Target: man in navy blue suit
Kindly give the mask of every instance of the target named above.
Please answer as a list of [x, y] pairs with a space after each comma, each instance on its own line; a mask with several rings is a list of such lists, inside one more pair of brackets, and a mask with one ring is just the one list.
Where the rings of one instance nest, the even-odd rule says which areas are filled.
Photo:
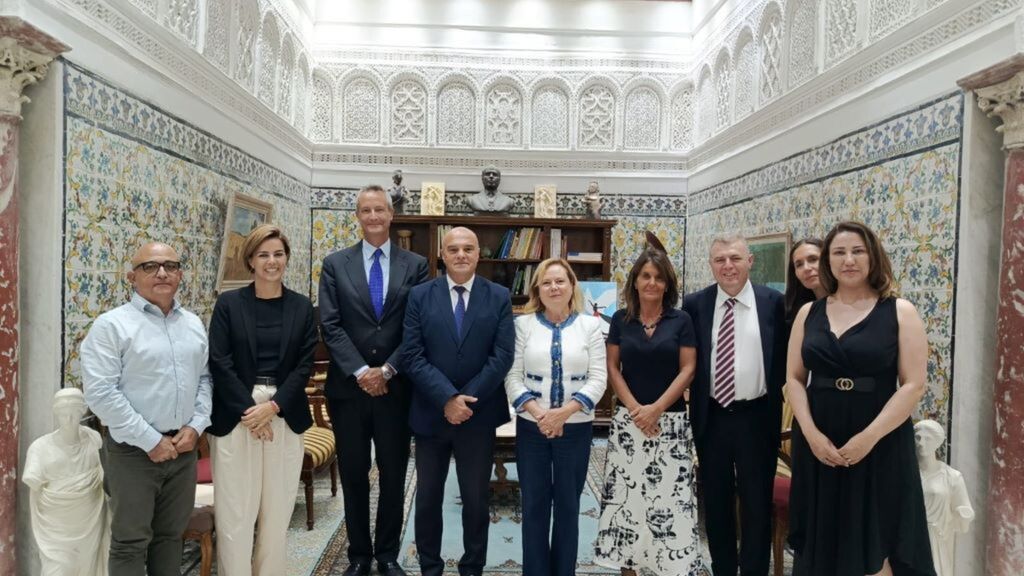
[[509, 290], [475, 275], [479, 254], [479, 243], [474, 232], [461, 226], [450, 230], [441, 243], [446, 275], [411, 289], [405, 316], [401, 365], [412, 386], [410, 426], [415, 436], [415, 460], [417, 475], [417, 490], [415, 508], [415, 536], [422, 575], [441, 576], [445, 566], [440, 554], [442, 531], [442, 500], [450, 461], [453, 454], [461, 497], [464, 553], [458, 564], [461, 576], [480, 575], [486, 562], [489, 519], [488, 498], [496, 428], [511, 419], [502, 383], [513, 362], [515, 336]]
[[[684, 298], [683, 308], [693, 320], [697, 336], [698, 366], [691, 392], [690, 411], [698, 455], [712, 568], [715, 576], [736, 576], [738, 567], [742, 576], [767, 576], [769, 567], [772, 495], [781, 423], [782, 388], [785, 378], [785, 356], [787, 335], [782, 294], [770, 288], [751, 284], [748, 276], [754, 260], [742, 235], [714, 238], [710, 251], [710, 263], [716, 283]], [[739, 495], [741, 547], [737, 555], [735, 499]]]

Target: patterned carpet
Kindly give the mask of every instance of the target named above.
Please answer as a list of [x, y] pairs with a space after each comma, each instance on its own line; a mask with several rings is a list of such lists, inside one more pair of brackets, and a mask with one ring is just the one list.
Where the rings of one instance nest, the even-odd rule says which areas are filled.
[[[340, 489], [337, 497], [331, 498], [329, 476], [325, 473], [315, 479], [314, 505], [316, 522], [314, 530], [306, 531], [305, 500], [300, 486], [288, 536], [289, 545], [288, 576], [325, 576], [340, 575], [346, 566], [347, 533], [343, 521], [343, 494]], [[522, 576], [520, 534], [521, 513], [518, 498], [508, 493], [498, 493], [492, 499], [487, 568], [484, 573], [490, 576]], [[581, 537], [577, 573], [581, 576], [596, 576], [616, 573], [593, 563], [593, 545], [597, 532], [600, 492], [602, 487], [606, 442], [602, 439], [594, 439], [588, 479], [581, 502]], [[455, 474], [452, 468], [446, 485], [445, 516], [445, 530], [441, 553], [447, 560], [446, 574], [457, 575], [456, 563], [461, 552], [461, 531]], [[413, 536], [412, 507], [415, 495], [415, 467], [410, 461], [405, 502], [406, 518], [399, 561], [410, 575], [419, 573]], [[181, 573], [187, 576], [199, 576], [199, 548], [189, 541], [186, 546]], [[791, 557], [787, 554], [784, 574], [791, 574]], [[376, 492], [371, 493], [371, 511], [376, 507]], [[509, 478], [515, 478], [515, 464], [509, 465]], [[375, 485], [376, 469], [371, 472]]]

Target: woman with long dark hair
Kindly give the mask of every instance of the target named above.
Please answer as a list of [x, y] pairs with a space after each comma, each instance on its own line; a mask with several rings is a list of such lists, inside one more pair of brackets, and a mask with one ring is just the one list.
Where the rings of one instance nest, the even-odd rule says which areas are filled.
[[913, 304], [895, 296], [890, 261], [874, 232], [861, 222], [840, 222], [826, 236], [823, 252], [828, 262], [820, 268], [820, 279], [829, 296], [802, 307], [795, 318], [789, 345], [786, 389], [798, 425], [793, 430], [793, 467], [789, 521], [789, 541], [795, 552], [794, 575], [823, 576], [905, 575], [934, 576], [921, 481], [916, 456], [911, 415], [924, 393], [928, 347], [924, 325]]
[[817, 300], [826, 296], [826, 291], [820, 281], [819, 266], [824, 242], [818, 238], [809, 237], [800, 240], [793, 244], [788, 257], [787, 277], [785, 297], [785, 306], [787, 323], [791, 324], [800, 308], [805, 304]]

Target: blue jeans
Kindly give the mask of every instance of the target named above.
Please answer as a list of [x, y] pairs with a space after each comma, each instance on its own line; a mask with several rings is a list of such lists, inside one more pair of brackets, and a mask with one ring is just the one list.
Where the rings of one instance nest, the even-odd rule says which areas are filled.
[[[575, 574], [578, 545], [580, 498], [587, 474], [592, 434], [592, 422], [565, 424], [562, 437], [549, 439], [540, 432], [537, 423], [518, 417], [516, 435], [516, 456], [522, 503], [523, 562], [524, 574], [531, 576], [570, 576]], [[555, 517], [552, 526], [552, 509]]]

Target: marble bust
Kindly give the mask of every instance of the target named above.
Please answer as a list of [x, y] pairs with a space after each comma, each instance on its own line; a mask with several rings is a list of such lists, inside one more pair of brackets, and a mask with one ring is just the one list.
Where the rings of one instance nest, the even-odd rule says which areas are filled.
[[587, 219], [600, 219], [601, 204], [599, 186], [597, 181], [590, 181], [586, 192], [583, 198], [583, 202], [585, 206]]
[[110, 538], [109, 519], [103, 485], [103, 471], [100, 461], [101, 438], [98, 432], [78, 424], [87, 411], [83, 393], [77, 388], [65, 388], [56, 393], [53, 400], [53, 412], [58, 424], [58, 429], [35, 440], [28, 449], [21, 480], [30, 488], [30, 508], [33, 534], [38, 545], [43, 576], [78, 576], [93, 575], [106, 576]]
[[467, 203], [477, 214], [507, 214], [511, 209], [513, 202], [512, 198], [497, 191], [501, 180], [501, 172], [496, 166], [488, 166], [481, 172], [481, 178], [484, 190], [468, 198]]
[[962, 475], [956, 470], [936, 458], [935, 451], [945, 440], [945, 432], [941, 425], [932, 420], [923, 420], [914, 425], [917, 457], [920, 469], [933, 561], [937, 576], [954, 576], [955, 534], [967, 532], [975, 514], [970, 502]]
[[394, 211], [397, 215], [403, 213], [403, 207], [407, 194], [407, 189], [402, 183], [404, 177], [402, 170], [395, 170], [392, 176], [393, 185], [388, 191]]

